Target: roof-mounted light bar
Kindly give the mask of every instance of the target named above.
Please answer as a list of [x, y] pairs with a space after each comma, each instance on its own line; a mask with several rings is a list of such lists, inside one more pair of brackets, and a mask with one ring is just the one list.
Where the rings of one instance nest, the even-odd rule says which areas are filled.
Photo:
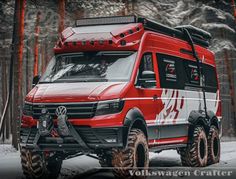
[[[167, 35], [173, 37], [181, 39], [186, 41], [186, 37], [183, 31], [183, 28], [188, 30], [192, 38], [194, 43], [200, 45], [204, 47], [208, 47], [209, 46], [209, 42], [211, 38], [211, 35], [207, 32], [201, 29], [192, 26], [186, 25], [188, 26], [181, 26], [174, 28], [166, 26], [155, 21], [151, 20], [141, 17], [133, 15], [129, 15], [131, 16], [123, 16], [107, 17], [103, 17], [89, 18], [81, 19], [76, 21], [76, 27], [85, 26], [106, 25], [119, 24], [140, 23], [144, 24], [143, 25], [144, 29], [156, 32]], [[122, 39], [124, 34], [120, 34]], [[132, 34], [132, 30], [128, 33]]]
[[84, 26], [102, 25], [121, 24], [124, 24], [133, 23], [137, 22], [136, 17], [137, 16], [117, 16], [115, 17], [106, 17], [90, 18], [80, 19], [76, 21], [76, 25], [77, 27]]

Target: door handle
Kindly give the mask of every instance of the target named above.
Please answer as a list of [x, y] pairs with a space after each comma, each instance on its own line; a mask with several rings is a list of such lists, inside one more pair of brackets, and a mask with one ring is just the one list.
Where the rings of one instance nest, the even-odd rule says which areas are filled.
[[156, 95], [155, 96], [154, 94], [153, 99], [155, 102], [158, 98], [158, 96]]

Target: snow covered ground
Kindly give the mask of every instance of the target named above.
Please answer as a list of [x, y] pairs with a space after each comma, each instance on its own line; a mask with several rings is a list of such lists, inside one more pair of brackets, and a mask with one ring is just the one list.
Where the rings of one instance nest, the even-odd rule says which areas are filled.
[[[59, 179], [79, 178], [83, 178], [87, 176], [86, 178], [113, 178], [112, 173], [105, 170], [100, 170], [100, 166], [97, 160], [86, 156], [81, 156], [75, 158], [64, 161], [63, 166]], [[9, 145], [0, 145], [0, 179], [22, 179], [23, 175], [21, 169], [19, 152], [14, 149]], [[180, 158], [176, 151], [171, 150], [169, 151], [164, 151], [158, 154], [154, 153], [150, 153], [150, 167], [156, 167], [172, 169], [178, 168], [178, 170], [182, 168]], [[220, 163], [209, 167], [208, 166], [209, 170], [217, 169], [224, 170], [233, 170], [235, 177], [236, 167], [236, 142], [222, 142], [222, 146], [221, 159]]]

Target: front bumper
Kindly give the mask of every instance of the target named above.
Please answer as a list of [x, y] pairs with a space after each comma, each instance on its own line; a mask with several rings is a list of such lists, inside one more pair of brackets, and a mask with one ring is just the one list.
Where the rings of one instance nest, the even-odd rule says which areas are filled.
[[70, 126], [70, 135], [65, 137], [66, 136], [58, 136], [56, 137], [50, 134], [46, 136], [40, 136], [37, 127], [29, 128], [21, 128], [20, 135], [20, 145], [27, 148], [36, 150], [41, 151], [75, 151], [88, 152], [101, 149], [106, 149], [115, 147], [116, 148], [123, 148], [123, 136], [127, 129], [126, 127], [111, 127], [97, 128], [93, 128], [86, 126]]

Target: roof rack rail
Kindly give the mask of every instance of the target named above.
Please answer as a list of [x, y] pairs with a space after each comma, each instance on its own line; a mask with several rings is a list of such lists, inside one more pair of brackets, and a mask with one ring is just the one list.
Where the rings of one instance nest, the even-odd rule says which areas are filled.
[[129, 15], [131, 16], [124, 16], [104, 17], [88, 18], [80, 19], [76, 21], [76, 27], [83, 26], [103, 25], [120, 24], [137, 23], [141, 23], [144, 25], [144, 29], [145, 29], [163, 34], [173, 37], [181, 39], [186, 41], [186, 34], [185, 34], [183, 29], [187, 29], [192, 38], [192, 39], [194, 43], [204, 47], [209, 47], [209, 42], [211, 38], [211, 34], [203, 30], [196, 27], [190, 25], [178, 26], [174, 28], [166, 26], [162, 24], [152, 20], [146, 18], [133, 15]]
[[211, 34], [203, 30], [193, 26], [189, 25], [182, 26], [178, 26], [174, 28], [166, 26], [160, 23], [144, 18], [139, 17], [137, 18], [138, 22], [143, 23], [145, 29], [149, 30], [163, 34], [173, 37], [181, 39], [186, 41], [186, 36], [183, 29], [186, 28], [189, 32], [192, 38], [194, 43], [204, 47], [209, 47], [209, 42], [211, 38]]

